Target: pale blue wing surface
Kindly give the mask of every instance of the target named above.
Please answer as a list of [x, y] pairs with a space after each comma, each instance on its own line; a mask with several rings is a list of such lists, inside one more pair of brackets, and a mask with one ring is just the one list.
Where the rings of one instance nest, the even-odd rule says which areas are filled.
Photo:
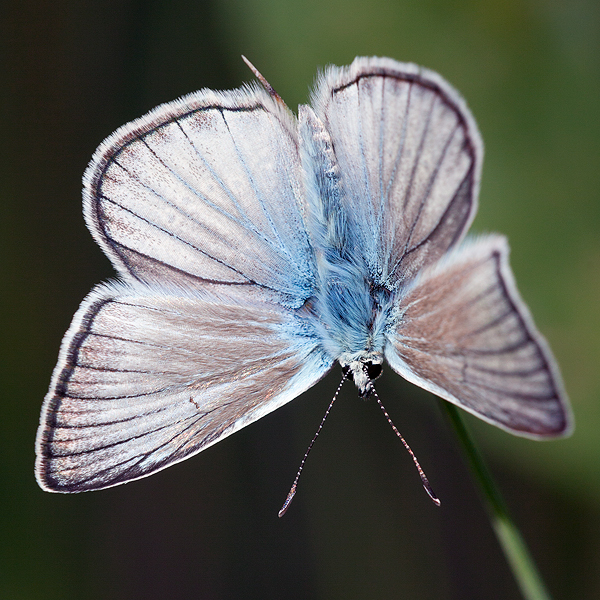
[[411, 64], [405, 64], [384, 58], [357, 58], [349, 68], [330, 67], [320, 79], [312, 100], [314, 112], [329, 134], [339, 168], [352, 245], [362, 254], [375, 283], [392, 290], [410, 279], [423, 267], [434, 262], [462, 238], [475, 214], [482, 158], [482, 143], [475, 123], [463, 100], [439, 75]]
[[227, 286], [258, 286], [275, 296], [275, 300], [293, 308], [301, 306], [314, 289], [314, 260], [304, 222], [298, 157], [296, 120], [286, 107], [261, 89], [243, 88], [223, 93], [204, 90], [162, 106], [118, 130], [99, 147], [84, 177], [84, 212], [88, 226], [121, 275], [145, 282], [168, 282], [186, 287]]
[[388, 329], [385, 355], [392, 368], [408, 380], [444, 398], [481, 418], [514, 434], [535, 438], [567, 435], [571, 428], [570, 409], [554, 359], [544, 340], [535, 327], [527, 309], [518, 295], [508, 263], [508, 247], [504, 238], [490, 235], [476, 242], [466, 242], [435, 265], [425, 270], [398, 298], [395, 313]]
[[329, 369], [333, 361], [325, 356], [303, 316], [262, 301], [249, 289], [242, 301], [197, 291], [184, 293], [179, 289], [136, 284], [116, 283], [97, 287], [83, 303], [65, 337], [42, 412], [37, 441], [36, 477], [46, 491], [73, 492], [104, 488], [143, 477], [193, 455], [293, 399], [319, 380]]

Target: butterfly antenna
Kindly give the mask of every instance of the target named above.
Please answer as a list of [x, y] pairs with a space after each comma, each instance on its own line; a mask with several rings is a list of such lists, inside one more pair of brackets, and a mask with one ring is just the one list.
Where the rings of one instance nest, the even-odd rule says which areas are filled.
[[294, 481], [283, 505], [278, 514], [280, 518], [285, 514], [296, 492], [298, 481], [304, 466], [306, 459], [323, 427], [324, 423], [330, 412], [334, 403], [338, 396], [342, 386], [347, 377], [345, 373], [327, 409], [316, 432], [305, 453], [298, 470]]
[[243, 60], [252, 72], [261, 83], [265, 89], [273, 98], [279, 102], [285, 107], [287, 108], [287, 106], [283, 100], [271, 85], [265, 78], [247, 58], [243, 55], [241, 55]]
[[440, 506], [441, 502], [434, 492], [427, 477], [424, 472], [414, 453], [397, 428], [394, 424], [379, 397], [373, 385], [370, 392], [374, 395], [379, 406], [383, 412], [387, 420], [394, 432], [398, 437], [412, 458], [419, 474], [424, 488], [427, 493], [436, 506]]

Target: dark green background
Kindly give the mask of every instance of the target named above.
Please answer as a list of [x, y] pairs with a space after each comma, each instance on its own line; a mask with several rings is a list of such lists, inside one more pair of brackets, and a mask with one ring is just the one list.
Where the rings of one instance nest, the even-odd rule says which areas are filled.
[[387, 371], [378, 388], [392, 416], [417, 453], [443, 505], [438, 510], [425, 495], [410, 460], [373, 403], [360, 401], [351, 386], [347, 386], [308, 462], [295, 500], [284, 520], [276, 518], [303, 453], [340, 379], [337, 372], [299, 399], [181, 465], [144, 480], [102, 492], [70, 496], [44, 494], [33, 481], [34, 440], [40, 408], [63, 335], [80, 301], [94, 284], [113, 275], [110, 265], [85, 228], [80, 205], [80, 177], [96, 146], [117, 127], [161, 103], [202, 87], [229, 88], [252, 79], [239, 54], [249, 57], [292, 108], [305, 101], [318, 66], [348, 63], [357, 55], [387, 55], [437, 70], [463, 93], [478, 121], [486, 146], [480, 209], [473, 230], [502, 232], [509, 237], [515, 274], [521, 291], [561, 365], [578, 424], [570, 440], [545, 443], [522, 440], [469, 419], [554, 597], [578, 600], [600, 598], [600, 67], [600, 16], [596, 0], [385, 1], [275, 0], [192, 2], [46, 0], [23, 2], [8, 0], [0, 8], [0, 208], [2, 325], [0, 443], [0, 597], [10, 599], [364, 599], [515, 599], [520, 597], [435, 399]]

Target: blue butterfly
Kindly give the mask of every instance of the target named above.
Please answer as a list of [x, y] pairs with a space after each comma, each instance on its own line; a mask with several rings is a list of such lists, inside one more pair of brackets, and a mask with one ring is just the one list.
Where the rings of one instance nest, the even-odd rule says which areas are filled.
[[118, 130], [99, 146], [84, 176], [84, 215], [89, 229], [118, 272], [119, 279], [99, 285], [84, 300], [64, 338], [42, 413], [37, 440], [36, 478], [44, 490], [75, 492], [109, 487], [148, 475], [197, 453], [302, 394], [338, 363], [363, 396], [370, 395], [384, 362], [409, 381], [514, 434], [535, 438], [565, 435], [570, 430], [571, 415], [554, 359], [519, 296], [508, 264], [506, 239], [495, 234], [462, 241], [476, 211], [483, 150], [477, 127], [463, 100], [438, 74], [384, 58], [357, 58], [348, 68], [329, 67], [319, 79], [309, 105], [300, 107], [297, 119], [268, 84], [224, 92], [203, 90], [161, 106]]

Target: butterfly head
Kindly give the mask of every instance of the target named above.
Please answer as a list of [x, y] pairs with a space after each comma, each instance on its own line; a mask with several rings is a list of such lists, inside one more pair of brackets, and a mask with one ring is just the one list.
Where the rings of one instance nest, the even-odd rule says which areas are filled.
[[373, 392], [373, 381], [377, 379], [381, 374], [383, 369], [383, 355], [378, 352], [365, 352], [358, 355], [343, 354], [339, 360], [345, 376], [353, 381], [357, 387], [360, 397], [367, 397]]

